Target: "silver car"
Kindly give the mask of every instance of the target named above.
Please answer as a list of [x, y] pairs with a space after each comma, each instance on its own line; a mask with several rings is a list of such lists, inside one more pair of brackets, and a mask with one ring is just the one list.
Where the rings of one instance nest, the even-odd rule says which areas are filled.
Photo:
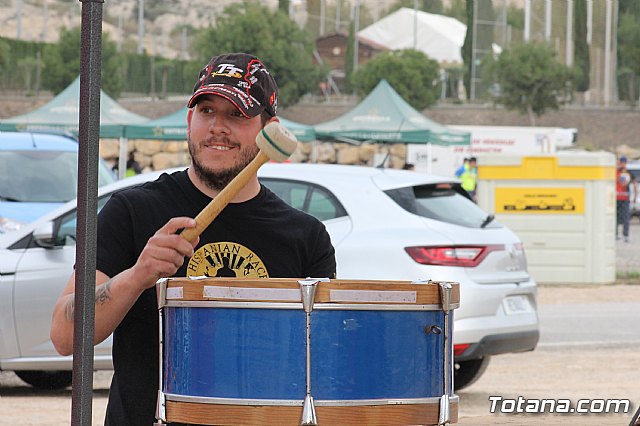
[[[457, 389], [470, 385], [484, 372], [491, 355], [533, 350], [539, 337], [535, 282], [528, 273], [522, 243], [514, 233], [496, 221], [471, 201], [455, 179], [425, 175], [415, 172], [351, 166], [296, 164], [265, 164], [258, 173], [262, 182], [289, 204], [315, 216], [324, 222], [336, 249], [339, 279], [457, 281], [461, 286], [461, 307], [455, 311], [454, 342], [455, 363], [454, 382]], [[50, 318], [54, 303], [70, 275], [75, 258], [76, 204], [71, 203], [20, 230], [0, 237], [0, 370], [14, 370], [24, 380], [37, 387], [62, 387], [70, 384], [71, 358], [57, 356], [49, 337]], [[100, 208], [114, 191], [157, 178], [159, 171], [119, 181], [101, 189], [99, 203]], [[110, 339], [96, 347], [96, 369], [111, 368]]]

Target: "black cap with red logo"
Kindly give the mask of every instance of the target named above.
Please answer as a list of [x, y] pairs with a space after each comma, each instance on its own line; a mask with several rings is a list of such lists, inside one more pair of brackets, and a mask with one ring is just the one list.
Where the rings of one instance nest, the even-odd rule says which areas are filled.
[[277, 84], [262, 62], [254, 56], [244, 53], [231, 53], [213, 57], [205, 67], [200, 71], [199, 78], [194, 87], [194, 92], [187, 105], [190, 108], [196, 106], [198, 96], [210, 94], [221, 96], [233, 103], [240, 112], [249, 119], [260, 114], [263, 110], [268, 112], [271, 116], [275, 116], [277, 111]]

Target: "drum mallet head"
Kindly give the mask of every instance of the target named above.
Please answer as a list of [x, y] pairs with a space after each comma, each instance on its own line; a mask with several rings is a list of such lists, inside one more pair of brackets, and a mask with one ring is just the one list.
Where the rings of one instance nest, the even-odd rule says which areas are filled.
[[270, 122], [260, 131], [256, 137], [256, 143], [260, 150], [270, 158], [268, 159], [278, 162], [284, 162], [291, 156], [296, 149], [298, 143], [295, 136], [279, 122]]

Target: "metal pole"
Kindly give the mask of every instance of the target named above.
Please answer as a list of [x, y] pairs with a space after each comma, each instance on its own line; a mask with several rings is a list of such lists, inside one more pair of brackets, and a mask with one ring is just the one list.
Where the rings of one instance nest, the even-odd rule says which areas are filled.
[[592, 43], [593, 25], [593, 1], [591, 0], [586, 0], [587, 10], [587, 43], [590, 47]]
[[17, 40], [21, 40], [22, 27], [22, 16], [23, 4], [22, 0], [17, 0], [16, 7], [16, 38]]
[[605, 34], [605, 40], [604, 71], [604, 106], [607, 107], [610, 105], [611, 89], [611, 50], [612, 28], [612, 4], [611, 0], [606, 0], [606, 11]]
[[573, 0], [567, 0], [566, 30], [565, 51], [565, 64], [569, 67], [573, 65], [573, 4]]
[[523, 37], [525, 42], [526, 42], [530, 41], [531, 27], [531, 0], [525, 0], [524, 17], [524, 32]]
[[618, 70], [617, 55], [618, 44], [617, 42], [618, 38], [619, 16], [619, 0], [614, 0], [613, 7], [613, 30], [614, 34], [612, 36], [612, 49], [611, 72], [612, 77], [611, 82], [611, 94], [613, 102], [619, 101], [618, 90], [618, 85], [617, 74]]
[[414, 17], [413, 22], [413, 49], [416, 50], [417, 48], [417, 18], [418, 14], [417, 5], [417, 0], [413, 0]]
[[551, 0], [545, 0], [545, 41], [549, 42], [551, 38], [552, 16], [552, 7]]
[[470, 96], [470, 100], [475, 100], [476, 84], [476, 51], [477, 29], [477, 21], [478, 7], [477, 0], [473, 0], [473, 11], [472, 34], [472, 54], [471, 63]]
[[325, 32], [325, 19], [326, 3], [325, 5], [326, 0], [320, 0], [320, 17], [319, 34], [320, 36], [324, 36]]
[[144, 37], [145, 33], [144, 24], [144, 0], [138, 0], [138, 40], [137, 53], [142, 54], [144, 50]]
[[357, 35], [359, 28], [360, 3], [360, 0], [356, 0], [354, 8], [354, 62], [353, 69], [354, 73], [358, 68], [359, 54], [359, 41]]
[[72, 410], [71, 424], [75, 426], [92, 424], [92, 413], [94, 346], [96, 246], [98, 151], [100, 116], [100, 78], [102, 31], [102, 0], [80, 0], [82, 4], [79, 118], [78, 194], [75, 303], [74, 322]]

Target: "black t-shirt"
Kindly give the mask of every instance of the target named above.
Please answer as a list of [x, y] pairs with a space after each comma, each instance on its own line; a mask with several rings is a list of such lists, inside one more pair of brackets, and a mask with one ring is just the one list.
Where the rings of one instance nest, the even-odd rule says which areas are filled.
[[[260, 194], [247, 202], [229, 204], [202, 234], [194, 256], [187, 260], [174, 276], [224, 276], [276, 278], [336, 277], [335, 253], [324, 225], [313, 217], [289, 206], [265, 187], [261, 185]], [[185, 171], [170, 174], [164, 174], [155, 181], [114, 194], [98, 215], [97, 269], [111, 277], [133, 266], [149, 238], [171, 218], [181, 216], [194, 217], [212, 200], [191, 183]], [[158, 314], [155, 288], [150, 288], [142, 294], [113, 333], [112, 353], [114, 368], [105, 424], [117, 426], [134, 425], [151, 425], [155, 420], [159, 367]]]

